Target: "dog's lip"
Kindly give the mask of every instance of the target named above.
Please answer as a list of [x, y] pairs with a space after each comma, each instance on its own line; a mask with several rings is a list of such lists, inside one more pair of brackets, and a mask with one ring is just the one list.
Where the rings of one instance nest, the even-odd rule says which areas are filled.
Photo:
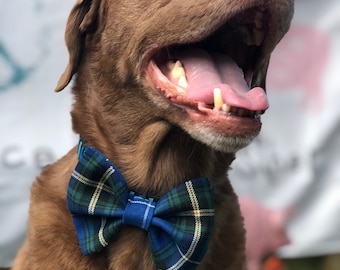
[[[209, 126], [214, 127], [222, 133], [228, 133], [228, 135], [233, 135], [238, 136], [247, 134], [250, 132], [259, 133], [262, 124], [260, 116], [250, 116], [246, 110], [243, 111], [243, 117], [242, 112], [238, 113], [234, 113], [232, 112], [226, 113], [212, 109], [210, 106], [202, 102], [194, 101], [188, 102], [185, 97], [181, 96], [171, 97], [169, 98], [174, 105], [179, 107], [185, 110], [192, 120], [207, 123]], [[249, 130], [246, 133], [245, 130]]]
[[204, 104], [198, 103], [198, 110], [192, 109], [186, 109], [187, 112], [191, 119], [197, 122], [205, 123], [212, 128], [217, 131], [221, 134], [226, 134], [232, 137], [251, 137], [255, 136], [260, 132], [262, 124], [259, 118], [255, 118], [245, 117], [229, 114], [225, 114], [221, 113], [205, 108]]
[[[259, 121], [260, 116], [269, 107], [266, 95], [263, 89], [259, 87], [256, 87], [250, 90], [240, 91], [235, 91], [239, 93], [235, 93], [231, 86], [223, 83], [219, 84], [213, 84], [207, 87], [202, 91], [195, 89], [188, 94], [185, 90], [178, 85], [172, 82], [160, 69], [153, 58], [149, 58], [146, 67], [144, 64], [144, 73], [146, 78], [154, 89], [162, 94], [167, 99], [178, 106], [193, 109], [200, 111], [200, 108], [204, 108], [204, 115], [208, 109], [214, 114], [222, 115], [222, 117], [227, 116], [236, 116], [254, 118]], [[230, 110], [226, 114], [221, 110], [214, 110], [213, 89], [217, 87], [220, 88], [227, 97], [225, 101], [229, 103], [228, 105], [231, 106]], [[203, 106], [198, 106], [198, 104], [206, 104]], [[192, 92], [196, 93], [193, 96]], [[200, 85], [198, 88], [202, 88]]]
[[262, 124], [261, 123], [260, 115], [245, 109], [237, 108], [232, 108], [230, 112], [226, 113], [218, 110], [213, 109], [211, 104], [206, 104], [206, 103], [188, 98], [185, 94], [181, 94], [178, 90], [178, 86], [169, 81], [165, 75], [159, 70], [155, 62], [151, 58], [145, 70], [146, 78], [152, 86], [154, 88], [167, 100], [171, 102], [171, 104], [186, 112], [189, 117], [194, 121], [204, 123], [212, 128], [219, 131], [219, 133], [237, 136], [242, 136], [251, 134], [254, 135], [259, 133]]

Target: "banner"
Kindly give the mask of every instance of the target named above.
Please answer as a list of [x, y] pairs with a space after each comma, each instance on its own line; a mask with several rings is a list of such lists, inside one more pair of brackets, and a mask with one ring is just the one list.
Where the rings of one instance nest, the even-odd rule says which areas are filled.
[[0, 145], [0, 267], [9, 266], [17, 250], [21, 245], [25, 235], [27, 221], [30, 186], [43, 167], [59, 158], [77, 143], [77, 137], [72, 133], [70, 113], [72, 99], [69, 88], [58, 94], [53, 90], [68, 61], [68, 57], [64, 40], [64, 31], [68, 14], [74, 1], [62, 0], [12, 0], [10, 1], [0, 1]]
[[[291, 30], [275, 51], [271, 62], [267, 89], [271, 106], [264, 116], [262, 133], [253, 144], [239, 152], [229, 175], [238, 194], [251, 196], [268, 206], [276, 208], [293, 207], [297, 210], [286, 227], [292, 243], [279, 251], [285, 257], [313, 256], [340, 252], [340, 246], [340, 105], [340, 15], [340, 1], [296, 0], [296, 13]], [[68, 57], [63, 37], [67, 17], [74, 1], [64, 0], [12, 0], [0, 2], [0, 189], [0, 267], [10, 266], [15, 255], [25, 236], [28, 212], [30, 186], [43, 167], [59, 158], [77, 143], [78, 137], [72, 132], [70, 114], [72, 99], [69, 87], [57, 94], [53, 90], [68, 61]]]
[[279, 208], [294, 207], [295, 213], [287, 225], [287, 231], [292, 243], [280, 249], [279, 255], [286, 257], [302, 257], [324, 255], [340, 252], [340, 105], [340, 50], [340, 2], [336, 0], [319, 1], [315, 0], [297, 0], [295, 16], [290, 30], [276, 49], [272, 57], [269, 69], [267, 87], [270, 104], [270, 108], [263, 117], [263, 126], [260, 136], [248, 147], [239, 152], [230, 175], [234, 186], [240, 195], [251, 196], [270, 208]]

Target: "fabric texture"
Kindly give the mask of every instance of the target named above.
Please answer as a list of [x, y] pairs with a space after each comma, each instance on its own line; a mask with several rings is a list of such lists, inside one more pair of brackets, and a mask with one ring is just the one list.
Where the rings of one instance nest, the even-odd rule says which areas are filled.
[[80, 152], [79, 161], [71, 177], [67, 195], [68, 207], [72, 215], [81, 249], [84, 255], [98, 252], [108, 245], [117, 235], [124, 224], [134, 226], [147, 231], [153, 258], [158, 269], [195, 269], [203, 258], [207, 249], [214, 225], [214, 208], [209, 181], [205, 178], [200, 178], [188, 181], [171, 190], [157, 201], [151, 198], [145, 198], [128, 189], [125, 179], [113, 163], [97, 150], [91, 147], [84, 147], [80, 145]]

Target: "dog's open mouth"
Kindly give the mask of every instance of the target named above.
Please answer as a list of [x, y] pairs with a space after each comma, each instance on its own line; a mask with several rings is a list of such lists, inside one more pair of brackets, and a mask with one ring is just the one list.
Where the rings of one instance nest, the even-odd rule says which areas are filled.
[[257, 127], [260, 120], [260, 116], [268, 107], [268, 101], [264, 88], [253, 86], [253, 75], [259, 61], [261, 47], [266, 38], [269, 23], [266, 9], [262, 7], [254, 7], [239, 14], [228, 21], [206, 38], [189, 44], [171, 44], [152, 52], [151, 56], [146, 65], [146, 75], [148, 79], [158, 91], [174, 104], [184, 109], [197, 120], [209, 121], [222, 122], [232, 118], [241, 118], [249, 124], [251, 120]]

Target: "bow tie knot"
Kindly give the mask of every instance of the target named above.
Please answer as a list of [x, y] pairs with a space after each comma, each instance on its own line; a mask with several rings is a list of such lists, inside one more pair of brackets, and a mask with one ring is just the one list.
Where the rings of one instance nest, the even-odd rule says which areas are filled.
[[126, 181], [118, 169], [99, 151], [91, 147], [81, 148], [78, 163], [70, 179], [67, 196], [68, 209], [72, 215], [80, 246], [84, 255], [98, 252], [106, 246], [115, 238], [124, 224], [131, 225], [147, 231], [152, 255], [158, 269], [183, 269], [190, 270], [195, 269], [203, 258], [207, 249], [213, 229], [214, 211], [210, 185], [208, 179], [200, 178], [188, 181], [171, 190], [156, 201], [151, 198], [146, 199], [129, 190]]
[[132, 225], [141, 229], [148, 231], [154, 214], [156, 203], [151, 199], [145, 199], [139, 196], [136, 196], [134, 192], [130, 192], [130, 194], [122, 219], [122, 223], [125, 224]]

